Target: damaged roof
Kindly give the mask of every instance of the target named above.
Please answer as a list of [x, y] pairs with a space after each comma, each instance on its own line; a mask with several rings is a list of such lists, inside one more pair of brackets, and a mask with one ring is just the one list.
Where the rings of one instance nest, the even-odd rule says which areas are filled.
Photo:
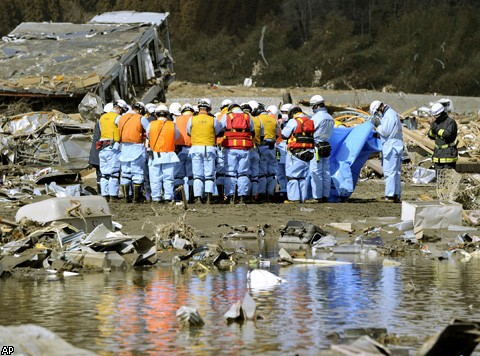
[[[104, 99], [111, 94], [107, 92], [112, 84], [119, 95], [125, 97], [128, 84], [143, 84], [152, 77], [151, 62], [157, 79], [172, 69], [173, 62], [158, 37], [157, 28], [166, 23], [168, 13], [149, 13], [122, 11], [101, 14], [93, 18], [90, 23], [83, 24], [63, 23], [41, 23], [23, 22], [7, 36], [3, 37], [3, 41], [0, 45], [0, 95], [57, 96], [81, 96], [91, 91], [95, 92]], [[127, 71], [131, 65], [135, 69]], [[167, 31], [167, 47], [169, 41]]]

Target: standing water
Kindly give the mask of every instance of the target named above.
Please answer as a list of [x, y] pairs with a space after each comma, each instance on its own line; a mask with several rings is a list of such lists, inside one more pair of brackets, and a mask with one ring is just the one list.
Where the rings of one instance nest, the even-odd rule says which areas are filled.
[[[410, 337], [404, 345], [416, 349], [422, 344], [426, 337], [442, 330], [453, 317], [472, 321], [480, 319], [480, 261], [473, 259], [467, 263], [452, 261], [434, 261], [424, 257], [409, 257], [402, 260], [402, 266], [383, 267], [381, 258], [369, 260], [360, 256], [344, 257], [353, 264], [331, 267], [321, 267], [313, 265], [298, 265], [287, 267], [272, 266], [270, 271], [288, 281], [268, 290], [250, 290], [246, 285], [248, 266], [239, 266], [231, 270], [190, 275], [182, 273], [174, 267], [162, 267], [145, 270], [82, 275], [51, 280], [45, 277], [32, 277], [0, 279], [1, 300], [0, 315], [1, 325], [12, 325], [34, 323], [46, 327], [76, 346], [92, 350], [100, 354], [169, 354], [200, 355], [217, 353], [228, 354], [290, 354], [313, 355], [330, 346], [332, 334], [341, 333], [346, 329], [364, 327], [386, 328], [389, 334]], [[227, 324], [223, 315], [235, 301], [242, 300], [247, 291], [257, 303], [257, 312], [263, 319], [243, 324]], [[175, 312], [184, 305], [196, 308], [206, 323], [202, 328], [188, 330], [180, 327]]]

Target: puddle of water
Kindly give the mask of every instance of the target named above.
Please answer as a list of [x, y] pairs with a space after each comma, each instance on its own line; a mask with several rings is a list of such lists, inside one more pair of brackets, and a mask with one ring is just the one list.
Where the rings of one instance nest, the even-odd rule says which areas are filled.
[[[350, 328], [365, 327], [382, 327], [399, 336], [415, 336], [417, 341], [407, 347], [417, 348], [426, 337], [439, 331], [454, 317], [470, 320], [480, 320], [480, 261], [473, 260], [466, 264], [452, 261], [432, 261], [422, 257], [402, 258], [402, 265], [397, 267], [382, 267], [380, 258], [371, 260], [346, 255], [341, 258], [354, 264], [334, 267], [322, 267], [311, 265], [299, 265], [283, 268], [272, 266], [271, 271], [288, 281], [268, 291], [248, 290], [246, 282], [248, 266], [239, 266], [230, 271], [216, 272], [203, 275], [186, 275], [168, 266], [148, 270], [85, 275], [50, 281], [45, 278], [1, 279], [0, 319], [3, 325], [34, 323], [47, 327], [76, 346], [86, 348], [102, 354], [135, 353], [169, 353], [190, 355], [220, 352], [224, 354], [315, 354], [331, 345], [327, 335]], [[264, 319], [242, 325], [226, 323], [223, 315], [234, 302], [242, 298], [249, 291], [257, 304], [258, 312]], [[196, 330], [184, 330], [179, 328], [175, 313], [183, 305], [197, 308], [205, 322], [204, 328]]]

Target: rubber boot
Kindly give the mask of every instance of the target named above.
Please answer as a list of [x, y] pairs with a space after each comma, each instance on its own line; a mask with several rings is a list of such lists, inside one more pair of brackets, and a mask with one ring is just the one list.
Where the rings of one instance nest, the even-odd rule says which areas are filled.
[[219, 184], [217, 185], [218, 195], [218, 203], [220, 204], [224, 204], [225, 202], [225, 186], [223, 184]]
[[123, 198], [125, 203], [129, 203], [129, 191], [130, 185], [126, 184], [122, 184], [121, 187], [121, 188], [124, 198]]
[[136, 203], [140, 203], [140, 194], [142, 185], [140, 184], [134, 184], [133, 187], [133, 202]]
[[97, 195], [101, 195], [101, 187], [100, 183], [97, 182]]
[[206, 204], [211, 205], [213, 203], [212, 200], [212, 193], [206, 193]]
[[194, 190], [193, 185], [189, 185], [188, 187], [189, 195], [188, 203], [190, 203], [190, 204], [194, 202]]

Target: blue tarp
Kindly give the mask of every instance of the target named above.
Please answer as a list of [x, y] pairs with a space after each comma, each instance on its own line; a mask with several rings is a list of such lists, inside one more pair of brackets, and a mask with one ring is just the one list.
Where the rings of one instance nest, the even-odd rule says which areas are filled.
[[352, 128], [340, 127], [334, 128], [330, 141], [332, 148], [330, 159], [330, 168], [332, 179], [332, 188], [329, 201], [333, 202], [337, 202], [345, 200], [350, 197], [354, 190], [362, 167], [372, 153], [381, 151], [381, 144], [380, 139], [374, 137], [373, 125], [369, 120], [365, 123]]

